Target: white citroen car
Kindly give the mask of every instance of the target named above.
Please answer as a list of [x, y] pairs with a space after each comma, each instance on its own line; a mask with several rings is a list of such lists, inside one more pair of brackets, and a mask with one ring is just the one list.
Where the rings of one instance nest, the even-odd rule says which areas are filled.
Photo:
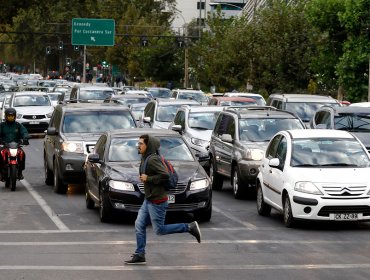
[[370, 158], [363, 144], [353, 135], [347, 131], [329, 130], [291, 130], [278, 132], [270, 142], [262, 161], [257, 179], [257, 208], [259, 215], [268, 216], [273, 208], [283, 213], [284, 224], [288, 227], [293, 227], [297, 220], [353, 221], [360, 220], [370, 220]]

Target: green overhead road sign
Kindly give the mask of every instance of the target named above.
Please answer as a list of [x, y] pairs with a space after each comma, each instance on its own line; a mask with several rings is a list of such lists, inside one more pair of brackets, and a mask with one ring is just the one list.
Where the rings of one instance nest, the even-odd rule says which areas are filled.
[[114, 46], [115, 26], [115, 21], [112, 19], [101, 19], [79, 18], [73, 18], [72, 21], [72, 45], [102, 46]]

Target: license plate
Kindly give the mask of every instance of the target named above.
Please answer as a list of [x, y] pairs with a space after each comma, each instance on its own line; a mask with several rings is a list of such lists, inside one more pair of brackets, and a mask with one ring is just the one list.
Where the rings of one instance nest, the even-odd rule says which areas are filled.
[[29, 124], [40, 124], [40, 122], [36, 121], [30, 121]]
[[333, 220], [345, 221], [348, 220], [358, 220], [361, 214], [355, 213], [339, 213], [337, 214], [329, 214], [332, 216]]
[[168, 195], [168, 203], [175, 203], [175, 195]]

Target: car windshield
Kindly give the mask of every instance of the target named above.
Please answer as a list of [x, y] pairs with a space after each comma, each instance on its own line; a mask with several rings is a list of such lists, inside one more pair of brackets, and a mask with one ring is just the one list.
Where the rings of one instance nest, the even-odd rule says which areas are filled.
[[213, 130], [215, 124], [218, 116], [220, 112], [190, 112], [188, 118], [189, 127], [194, 129], [209, 130]]
[[146, 107], [142, 106], [144, 107], [138, 107], [134, 106], [136, 107], [131, 108], [132, 113], [137, 121], [138, 120], [139, 120], [142, 115], [143, 115], [144, 109]]
[[167, 89], [147, 89], [147, 91], [149, 91], [155, 99], [156, 98], [170, 98], [171, 96], [171, 90]]
[[149, 102], [152, 99], [148, 98], [132, 98], [128, 99], [124, 98], [126, 99], [121, 99], [113, 100], [114, 103], [118, 103], [122, 105], [126, 105], [127, 106], [132, 104], [145, 103], [145, 104]]
[[182, 106], [182, 104], [177, 104], [175, 105], [162, 105], [158, 106], [158, 108], [156, 120], [160, 122], [172, 122], [176, 114], [178, 108]]
[[312, 102], [289, 102], [287, 103], [286, 104], [286, 110], [293, 113], [297, 114], [302, 121], [307, 122], [312, 118], [314, 114], [320, 107], [325, 106], [330, 106], [335, 107], [340, 106], [336, 103], [332, 103]]
[[42, 81], [40, 82], [39, 80], [38, 84], [39, 86], [48, 87], [55, 87], [56, 83], [57, 82], [49, 81]]
[[[108, 160], [112, 162], [123, 162], [140, 161], [141, 156], [138, 152], [137, 148], [138, 138], [114, 138], [111, 142], [108, 156]], [[178, 137], [170, 137], [160, 137], [160, 147], [159, 151], [167, 160], [172, 161], [195, 161], [189, 149], [182, 139]]]
[[135, 123], [129, 111], [85, 111], [79, 112], [67, 113], [64, 117], [63, 125], [62, 130], [65, 133], [93, 133], [98, 132], [98, 133], [110, 130], [130, 128], [136, 127]]
[[316, 139], [297, 139], [293, 140], [291, 163], [291, 167], [359, 167], [370, 167], [370, 162], [369, 157], [366, 151], [362, 147], [359, 142], [353, 139], [314, 138]]
[[366, 113], [360, 114], [362, 113], [351, 113], [349, 114], [339, 114], [339, 116], [334, 116], [335, 129], [342, 130], [344, 130], [354, 132], [370, 132], [370, 115]]
[[247, 97], [255, 100], [257, 104], [257, 105], [264, 106], [266, 105], [266, 103], [263, 97], [259, 96], [245, 96]]
[[284, 130], [297, 129], [302, 129], [304, 128], [300, 121], [296, 119], [276, 118], [274, 119], [239, 119], [239, 138], [241, 141], [264, 142], [270, 141], [273, 135], [280, 131]]
[[60, 97], [61, 94], [49, 94], [49, 97], [51, 101], [58, 101]]
[[30, 106], [51, 106], [49, 97], [48, 96], [38, 95], [24, 95], [20, 96], [17, 96], [15, 97], [13, 106], [15, 107]]
[[103, 100], [111, 97], [113, 93], [113, 91], [109, 90], [85, 90], [81, 89], [80, 92], [79, 99], [84, 100]]
[[182, 99], [184, 100], [188, 99], [190, 100], [194, 100], [198, 102], [207, 102], [208, 100], [208, 99], [203, 93], [199, 92], [180, 92], [178, 95], [178, 99]]
[[220, 106], [238, 106], [253, 105], [257, 105], [257, 103], [256, 102], [242, 101], [220, 101]]

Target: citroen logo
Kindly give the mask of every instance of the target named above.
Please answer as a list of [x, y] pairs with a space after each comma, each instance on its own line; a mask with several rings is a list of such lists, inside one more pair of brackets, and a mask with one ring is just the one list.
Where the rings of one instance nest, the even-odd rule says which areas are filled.
[[32, 118], [35, 119], [36, 119], [36, 115], [33, 115]]

